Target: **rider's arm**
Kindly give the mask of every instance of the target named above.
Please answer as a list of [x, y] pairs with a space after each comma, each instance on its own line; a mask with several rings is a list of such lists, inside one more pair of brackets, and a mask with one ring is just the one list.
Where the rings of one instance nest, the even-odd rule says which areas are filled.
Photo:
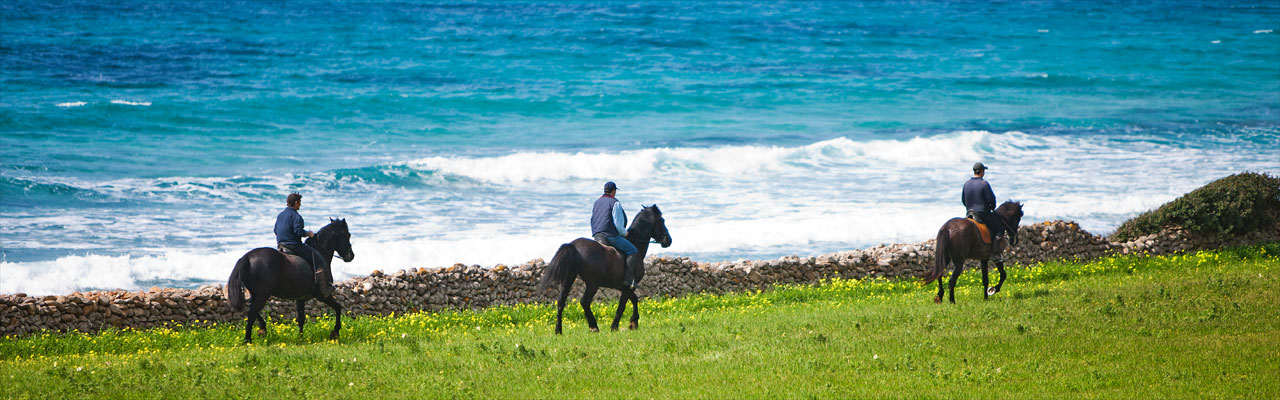
[[996, 202], [996, 198], [988, 182], [985, 186], [985, 196], [987, 200], [987, 210], [995, 210]]
[[625, 228], [626, 222], [626, 218], [625, 213], [620, 204], [620, 202], [615, 202], [613, 206], [612, 214], [612, 218], [616, 228], [621, 236], [625, 236], [627, 232]]
[[295, 214], [292, 219], [291, 223], [293, 232], [297, 237], [302, 238], [309, 237], [308, 232], [304, 228], [304, 221], [300, 215]]

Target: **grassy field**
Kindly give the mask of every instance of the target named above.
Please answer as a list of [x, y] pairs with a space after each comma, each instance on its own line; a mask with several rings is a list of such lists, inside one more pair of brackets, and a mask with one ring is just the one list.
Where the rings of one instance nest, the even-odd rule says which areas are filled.
[[[832, 279], [819, 286], [794, 286], [756, 293], [643, 300], [641, 330], [589, 333], [577, 303], [567, 308], [566, 335], [552, 336], [554, 309], [542, 305], [348, 319], [338, 343], [326, 340], [331, 320], [312, 321], [301, 338], [288, 321], [270, 325], [271, 331], [251, 346], [238, 345], [243, 325], [182, 326], [146, 331], [113, 331], [93, 335], [59, 334], [0, 339], [0, 398], [294, 398], [305, 397], [490, 398], [776, 398], [913, 397], [949, 398], [1070, 397], [1133, 398], [1280, 397], [1280, 280], [1273, 271], [1280, 266], [1280, 244], [1162, 257], [1116, 257], [1085, 264], [1053, 263], [1013, 269], [1002, 293], [983, 302], [975, 270], [963, 275], [956, 305], [931, 303], [936, 286], [922, 287], [913, 281], [860, 281]], [[599, 300], [593, 308], [606, 327], [616, 303]]]

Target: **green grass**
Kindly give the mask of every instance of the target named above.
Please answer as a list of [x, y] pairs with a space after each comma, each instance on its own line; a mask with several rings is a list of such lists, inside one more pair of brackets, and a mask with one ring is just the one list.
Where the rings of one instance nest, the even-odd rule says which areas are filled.
[[395, 397], [400, 398], [778, 398], [917, 397], [945, 398], [1074, 397], [1131, 398], [1280, 397], [1280, 280], [1272, 272], [1280, 263], [1280, 245], [1271, 245], [1162, 257], [1133, 256], [1110, 258], [1091, 263], [1047, 263], [1031, 268], [1013, 268], [1003, 291], [990, 301], [982, 301], [977, 270], [964, 273], [955, 305], [931, 303], [936, 286], [922, 287], [913, 281], [860, 281], [832, 279], [819, 286], [791, 286], [763, 292], [642, 301], [641, 330], [607, 332], [616, 302], [601, 300], [594, 307], [606, 332], [589, 333], [577, 303], [566, 308], [566, 334], [552, 335], [554, 309], [544, 304], [479, 310], [346, 319], [340, 342], [326, 341], [331, 320], [312, 321], [301, 338], [289, 322], [276, 323], [252, 346], [238, 345], [243, 325], [181, 326], [145, 331], [114, 331], [97, 334], [49, 334], [0, 340], [0, 398], [124, 397], [167, 398]]

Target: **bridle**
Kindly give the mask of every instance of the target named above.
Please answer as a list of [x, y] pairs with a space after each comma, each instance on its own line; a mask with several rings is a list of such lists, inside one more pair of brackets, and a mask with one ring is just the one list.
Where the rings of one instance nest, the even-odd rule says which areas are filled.
[[997, 218], [1000, 222], [1003, 227], [1004, 227], [1004, 231], [1008, 233], [1009, 238], [1011, 246], [1016, 246], [1018, 242], [1017, 237], [1017, 232], [1009, 227], [1006, 221], [1004, 216], [997, 213]]

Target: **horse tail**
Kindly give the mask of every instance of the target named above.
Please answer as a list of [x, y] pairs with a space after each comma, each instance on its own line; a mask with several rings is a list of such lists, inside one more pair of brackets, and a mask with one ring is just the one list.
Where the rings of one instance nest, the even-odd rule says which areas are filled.
[[559, 247], [559, 248], [546, 268], [537, 286], [536, 292], [541, 293], [553, 283], [560, 284], [577, 272], [577, 262], [574, 245], [566, 243]]
[[243, 311], [245, 304], [244, 288], [243, 277], [250, 264], [249, 255], [247, 254], [238, 260], [230, 276], [225, 289], [229, 307], [235, 311]]
[[945, 226], [939, 230], [935, 246], [935, 260], [934, 267], [925, 278], [924, 284], [927, 284], [943, 276], [950, 258], [949, 254], [951, 245], [949, 231]]

